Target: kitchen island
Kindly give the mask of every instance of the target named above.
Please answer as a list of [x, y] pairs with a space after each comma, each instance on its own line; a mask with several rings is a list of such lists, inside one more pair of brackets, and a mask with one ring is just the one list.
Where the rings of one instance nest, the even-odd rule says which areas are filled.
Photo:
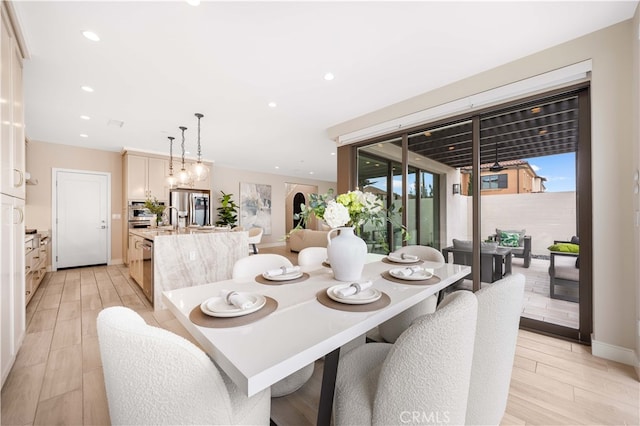
[[[240, 258], [248, 256], [248, 231], [228, 232], [197, 228], [188, 228], [175, 230], [156, 228], [130, 230], [130, 242], [132, 238], [134, 243], [130, 245], [130, 268], [131, 274], [141, 286], [156, 310], [164, 309], [161, 297], [162, 291], [194, 286], [224, 280], [231, 278], [234, 263]], [[150, 255], [143, 256], [141, 246], [145, 246]], [[136, 255], [132, 251], [140, 250], [140, 254]], [[136, 276], [134, 271], [139, 271], [140, 275]]]

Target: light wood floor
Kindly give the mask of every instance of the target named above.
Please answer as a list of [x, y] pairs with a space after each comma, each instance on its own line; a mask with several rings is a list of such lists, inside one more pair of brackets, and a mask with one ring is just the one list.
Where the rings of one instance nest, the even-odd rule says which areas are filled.
[[[27, 334], [14, 366], [2, 390], [1, 425], [45, 425], [107, 425], [109, 418], [95, 324], [97, 314], [103, 308], [116, 305], [128, 306], [140, 313], [148, 323], [168, 329], [192, 340], [186, 331], [168, 311], [154, 313], [136, 284], [129, 279], [127, 267], [111, 266], [78, 269], [49, 273], [27, 308]], [[502, 424], [619, 424], [636, 425], [640, 423], [639, 414], [640, 385], [631, 367], [592, 356], [588, 347], [527, 332], [520, 331], [507, 410]], [[301, 425], [314, 424], [322, 367], [319, 360], [313, 378], [298, 392], [289, 397], [272, 399], [272, 416], [279, 425]]]

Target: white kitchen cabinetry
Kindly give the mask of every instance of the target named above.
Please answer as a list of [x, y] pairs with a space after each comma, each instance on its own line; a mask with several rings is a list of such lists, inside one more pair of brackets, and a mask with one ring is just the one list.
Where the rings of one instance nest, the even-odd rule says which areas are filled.
[[25, 304], [28, 304], [35, 293], [46, 274], [49, 245], [49, 239], [47, 235], [43, 235], [40, 239], [36, 238], [26, 238], [25, 243]]
[[15, 37], [14, 25], [9, 12], [12, 7], [10, 3], [3, 1], [0, 5], [0, 168], [0, 195], [1, 199], [0, 222], [0, 371], [3, 385], [12, 367], [25, 335], [25, 224], [24, 217], [25, 195], [25, 149], [22, 77], [22, 49]]
[[160, 201], [168, 201], [169, 195], [169, 190], [166, 184], [166, 176], [168, 172], [168, 161], [164, 159], [126, 154], [125, 159], [127, 175], [126, 179], [128, 200], [141, 200], [157, 198]]
[[15, 358], [24, 338], [25, 330], [25, 249], [24, 200], [2, 194], [1, 199], [0, 230], [0, 253], [1, 265], [0, 294], [1, 364], [2, 383], [3, 385], [13, 365]]
[[1, 165], [0, 192], [5, 194], [24, 199], [26, 191], [25, 182], [25, 144], [23, 116], [22, 61], [21, 55], [11, 27], [3, 1], [0, 24], [1, 63], [0, 72], [0, 92], [1, 136], [1, 146], [0, 159]]

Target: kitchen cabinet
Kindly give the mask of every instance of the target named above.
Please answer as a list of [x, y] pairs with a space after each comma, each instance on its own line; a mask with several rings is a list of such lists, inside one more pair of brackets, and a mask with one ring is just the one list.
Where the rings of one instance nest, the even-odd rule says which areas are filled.
[[125, 154], [126, 174], [127, 200], [141, 200], [157, 198], [160, 201], [168, 201], [169, 193], [169, 189], [166, 183], [166, 176], [168, 173], [168, 161], [164, 159], [127, 154]]
[[25, 242], [25, 305], [29, 303], [46, 274], [47, 266], [47, 262], [49, 251], [49, 239], [47, 235], [43, 235], [29, 238], [28, 236]]
[[12, 7], [10, 3], [3, 1], [0, 5], [0, 100], [0, 138], [1, 142], [0, 155], [0, 318], [0, 372], [3, 385], [13, 365], [25, 335], [25, 230], [24, 211], [26, 190], [25, 185], [25, 150], [22, 69], [23, 50], [15, 36], [13, 14], [8, 14]]
[[142, 243], [144, 242], [144, 238], [131, 234], [129, 234], [129, 273], [132, 279], [142, 287], [143, 269], [143, 252]]
[[6, 12], [6, 6], [3, 1], [1, 10], [0, 29], [1, 60], [0, 75], [0, 117], [0, 136], [2, 141], [0, 155], [1, 170], [0, 187], [0, 193], [24, 199], [26, 191], [25, 182], [25, 144], [22, 78], [22, 56], [13, 32], [11, 23]]
[[6, 195], [1, 194], [0, 232], [0, 257], [1, 261], [0, 268], [0, 319], [1, 344], [0, 354], [2, 383], [3, 385], [13, 365], [15, 358], [24, 338], [25, 332], [25, 251], [24, 200]]

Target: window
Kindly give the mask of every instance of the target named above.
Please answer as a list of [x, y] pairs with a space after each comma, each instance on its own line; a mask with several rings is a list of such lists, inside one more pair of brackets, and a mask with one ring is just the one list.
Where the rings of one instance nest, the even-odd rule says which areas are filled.
[[508, 174], [500, 174], [498, 175], [490, 175], [482, 176], [481, 188], [482, 190], [487, 189], [491, 189], [508, 188]]

